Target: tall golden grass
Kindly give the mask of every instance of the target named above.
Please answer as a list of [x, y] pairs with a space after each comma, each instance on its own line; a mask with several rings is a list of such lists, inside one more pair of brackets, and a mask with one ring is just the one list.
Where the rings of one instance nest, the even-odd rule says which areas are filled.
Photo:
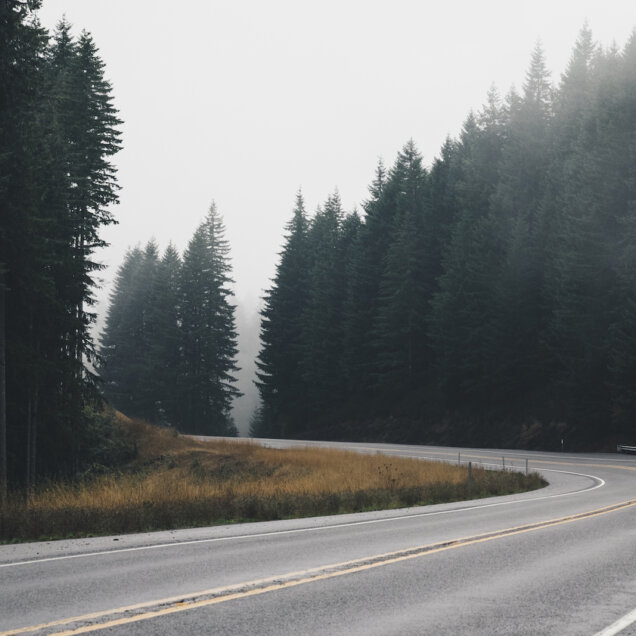
[[73, 483], [49, 483], [27, 495], [15, 493], [0, 520], [0, 537], [4, 540], [111, 534], [197, 526], [248, 520], [264, 520], [339, 513], [425, 504], [514, 492], [540, 487], [544, 483], [538, 475], [524, 476], [518, 473], [488, 471], [474, 467], [471, 484], [467, 484], [467, 468], [447, 464], [321, 448], [272, 449], [246, 441], [223, 440], [204, 442], [176, 435], [169, 430], [156, 428], [142, 422], [130, 422], [126, 424], [137, 454], [135, 461], [117, 473], [98, 475]]

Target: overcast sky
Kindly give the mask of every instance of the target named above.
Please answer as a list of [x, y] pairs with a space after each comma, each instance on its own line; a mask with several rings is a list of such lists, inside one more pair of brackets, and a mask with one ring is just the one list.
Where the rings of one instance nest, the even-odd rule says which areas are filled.
[[78, 34], [83, 28], [94, 34], [123, 123], [123, 149], [116, 157], [122, 202], [114, 210], [119, 222], [101, 233], [111, 246], [100, 255], [106, 266], [100, 298], [105, 298], [127, 247], [155, 238], [162, 249], [172, 240], [181, 252], [213, 199], [224, 216], [232, 251], [236, 299], [250, 315], [273, 274], [285, 223], [290, 219], [296, 191], [301, 187], [310, 213], [337, 188], [347, 211], [363, 202], [380, 156], [390, 166], [406, 141], [413, 138], [428, 164], [434, 159], [447, 135], [456, 136], [469, 110], [478, 110], [493, 83], [505, 94], [513, 84], [521, 88], [534, 44], [540, 39], [556, 83], [566, 65], [579, 30], [587, 19], [598, 43], [624, 45], [636, 23], [635, 0], [572, 1], [448, 0], [439, 3], [411, 0], [266, 1], [70, 0], [45, 0], [39, 14], [43, 25], [52, 29], [64, 13]]

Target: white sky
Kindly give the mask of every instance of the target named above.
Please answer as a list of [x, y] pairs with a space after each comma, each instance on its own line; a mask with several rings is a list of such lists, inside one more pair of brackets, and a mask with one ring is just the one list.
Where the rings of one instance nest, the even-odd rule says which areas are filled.
[[248, 319], [273, 274], [285, 224], [291, 216], [296, 191], [301, 187], [310, 213], [337, 187], [347, 211], [364, 201], [379, 157], [389, 166], [404, 143], [412, 137], [429, 164], [448, 135], [456, 135], [470, 109], [478, 110], [493, 82], [504, 95], [513, 84], [520, 88], [536, 41], [541, 40], [555, 81], [565, 68], [578, 32], [586, 18], [598, 43], [624, 45], [636, 23], [635, 0], [478, 0], [391, 0], [323, 0], [311, 3], [301, 0], [189, 0], [45, 0], [39, 14], [43, 25], [52, 29], [64, 13], [78, 34], [82, 29], [92, 32], [114, 89], [115, 103], [123, 120], [123, 149], [116, 157], [121, 203], [114, 210], [120, 224], [105, 229], [101, 235], [112, 245], [100, 255], [106, 266], [100, 298], [106, 298], [116, 270], [127, 248], [155, 236], [162, 250], [171, 239], [182, 252], [213, 198], [225, 219], [233, 257], [236, 297]]

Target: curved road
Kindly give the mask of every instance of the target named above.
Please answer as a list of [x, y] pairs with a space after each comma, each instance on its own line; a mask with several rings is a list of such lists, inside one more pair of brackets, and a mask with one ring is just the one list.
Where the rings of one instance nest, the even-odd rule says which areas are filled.
[[[95, 631], [102, 634], [338, 634], [636, 634], [636, 457], [605, 454], [590, 455], [367, 444], [332, 444], [359, 450], [454, 461], [501, 466], [504, 455], [506, 466], [540, 471], [551, 484], [545, 489], [519, 495], [401, 510], [68, 541], [0, 546], [0, 634], [71, 634]], [[261, 439], [264, 444], [284, 446], [295, 443]]]

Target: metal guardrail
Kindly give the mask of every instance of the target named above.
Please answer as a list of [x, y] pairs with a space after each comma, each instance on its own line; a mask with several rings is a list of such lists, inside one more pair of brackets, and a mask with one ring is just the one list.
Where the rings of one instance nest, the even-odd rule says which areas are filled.
[[630, 446], [621, 444], [617, 444], [617, 452], [619, 453], [623, 453], [636, 454], [636, 446]]

